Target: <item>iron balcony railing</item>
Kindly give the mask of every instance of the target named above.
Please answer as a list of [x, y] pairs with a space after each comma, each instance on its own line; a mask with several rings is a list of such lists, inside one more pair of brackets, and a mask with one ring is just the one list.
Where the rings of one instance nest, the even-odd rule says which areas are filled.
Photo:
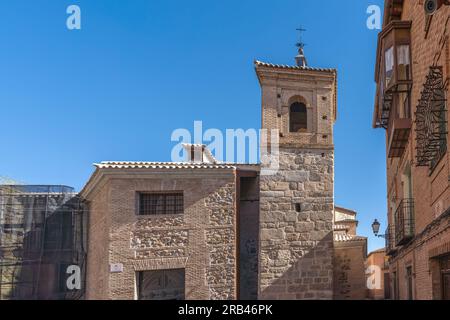
[[403, 245], [409, 242], [414, 236], [415, 229], [414, 222], [414, 199], [403, 199], [400, 203], [395, 213], [395, 219], [396, 223], [395, 228], [395, 241], [397, 246]]
[[386, 253], [389, 257], [390, 256], [394, 254], [396, 250], [395, 235], [395, 230], [393, 226], [389, 225], [387, 229], [386, 230], [385, 236], [386, 246]]

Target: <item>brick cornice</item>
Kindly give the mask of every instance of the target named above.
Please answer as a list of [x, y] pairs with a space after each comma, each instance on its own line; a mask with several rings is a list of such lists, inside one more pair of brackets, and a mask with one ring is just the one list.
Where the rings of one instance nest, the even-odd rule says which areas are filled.
[[100, 189], [99, 186], [103, 186], [109, 179], [155, 179], [163, 177], [169, 177], [172, 179], [181, 178], [186, 179], [205, 178], [209, 177], [213, 178], [220, 177], [234, 177], [235, 175], [236, 169], [130, 169], [126, 168], [122, 169], [99, 169], [97, 168], [80, 193], [80, 196], [88, 200], [92, 199], [96, 191]]

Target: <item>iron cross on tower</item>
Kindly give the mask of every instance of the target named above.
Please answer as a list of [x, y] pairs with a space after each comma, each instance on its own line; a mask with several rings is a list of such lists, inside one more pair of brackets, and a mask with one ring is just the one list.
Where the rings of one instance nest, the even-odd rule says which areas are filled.
[[304, 32], [308, 31], [302, 27], [296, 29], [299, 33], [299, 42], [295, 45], [299, 48], [304, 48], [305, 44], [302, 40], [303, 32]]
[[306, 44], [304, 43], [302, 38], [303, 32], [308, 31], [302, 27], [296, 29], [299, 33], [299, 43], [298, 41], [296, 45], [298, 48], [298, 54], [295, 58], [297, 66], [302, 67], [306, 67], [308, 66], [306, 57], [304, 53], [304, 48]]

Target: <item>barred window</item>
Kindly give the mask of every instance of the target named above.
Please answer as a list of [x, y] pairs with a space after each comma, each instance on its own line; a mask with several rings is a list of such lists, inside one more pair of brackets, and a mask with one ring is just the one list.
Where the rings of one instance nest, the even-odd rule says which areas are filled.
[[415, 123], [416, 123], [417, 166], [429, 166], [432, 172], [436, 168], [438, 164], [447, 152], [447, 137], [448, 133], [447, 126], [447, 98], [442, 66], [432, 66], [430, 70], [423, 88], [422, 95], [417, 106]]
[[139, 206], [138, 215], [152, 215], [175, 214], [184, 214], [184, 206], [183, 193], [139, 193]]

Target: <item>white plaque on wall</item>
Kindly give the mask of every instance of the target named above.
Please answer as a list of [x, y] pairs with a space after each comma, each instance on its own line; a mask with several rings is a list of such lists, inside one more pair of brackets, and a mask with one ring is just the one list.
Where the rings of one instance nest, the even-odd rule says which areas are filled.
[[118, 263], [114, 264], [110, 264], [110, 272], [113, 273], [122, 273], [124, 268], [123, 265], [124, 264]]

